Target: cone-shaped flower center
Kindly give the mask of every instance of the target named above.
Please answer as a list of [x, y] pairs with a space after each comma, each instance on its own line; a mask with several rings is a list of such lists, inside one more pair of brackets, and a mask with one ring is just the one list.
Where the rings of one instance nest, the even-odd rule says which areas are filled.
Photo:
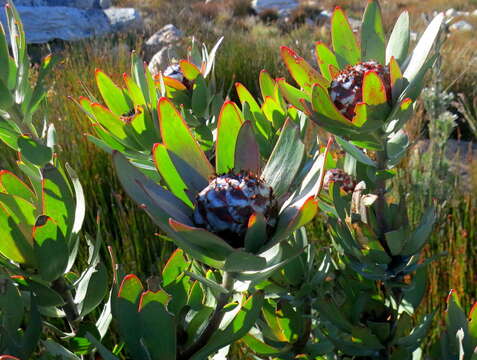
[[344, 116], [351, 120], [352, 120], [355, 115], [355, 106], [362, 101], [362, 90], [364, 75], [369, 71], [375, 71], [381, 78], [385, 86], [388, 99], [391, 99], [391, 83], [389, 69], [386, 67], [373, 61], [359, 63], [353, 66], [348, 66], [337, 75], [333, 80], [329, 89], [331, 98], [338, 109]]
[[347, 193], [353, 192], [356, 186], [356, 182], [354, 178], [348, 174], [344, 170], [337, 168], [329, 169], [325, 174], [323, 185], [324, 190], [328, 190], [330, 183], [335, 182], [340, 184], [341, 189]]
[[234, 247], [238, 248], [243, 247], [245, 235], [247, 230], [249, 219], [253, 214], [263, 214], [269, 226], [274, 226], [276, 219], [276, 203], [274, 200], [273, 189], [262, 180], [251, 173], [242, 172], [238, 174], [231, 173], [219, 176], [210, 181], [209, 185], [200, 192], [196, 199], [197, 205], [194, 211], [193, 218], [196, 225], [217, 234]]

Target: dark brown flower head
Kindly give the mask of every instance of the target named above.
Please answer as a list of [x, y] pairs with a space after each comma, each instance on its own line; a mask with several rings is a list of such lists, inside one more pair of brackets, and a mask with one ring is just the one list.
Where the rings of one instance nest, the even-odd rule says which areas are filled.
[[344, 192], [349, 193], [353, 192], [356, 186], [356, 180], [352, 176], [348, 174], [342, 169], [335, 168], [333, 169], [329, 169], [325, 174], [323, 185], [323, 190], [328, 190], [330, 183], [335, 182], [340, 184], [341, 188]]
[[359, 63], [353, 66], [348, 66], [335, 77], [331, 83], [329, 91], [330, 91], [330, 96], [335, 105], [344, 116], [350, 120], [352, 120], [355, 115], [355, 106], [362, 101], [362, 90], [364, 75], [369, 71], [374, 71], [382, 78], [386, 90], [387, 98], [391, 100], [391, 84], [390, 73], [388, 68], [374, 61], [368, 61]]
[[274, 200], [273, 189], [257, 176], [251, 173], [245, 172], [241, 172], [237, 174], [231, 173], [218, 176], [211, 180], [208, 186], [199, 193], [196, 199], [197, 204], [193, 216], [194, 223], [198, 226], [206, 229], [220, 236], [232, 246], [236, 248], [240, 248], [244, 246], [244, 240], [250, 216], [255, 213], [260, 213], [264, 215], [270, 230], [275, 226], [277, 211], [276, 201]]

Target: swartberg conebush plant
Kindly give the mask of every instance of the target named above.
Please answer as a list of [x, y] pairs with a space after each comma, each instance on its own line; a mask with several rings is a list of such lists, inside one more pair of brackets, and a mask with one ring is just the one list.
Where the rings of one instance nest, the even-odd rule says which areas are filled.
[[[435, 221], [434, 209], [429, 209], [416, 227], [408, 223], [405, 194], [390, 197], [390, 181], [410, 144], [404, 129], [424, 84], [425, 75], [438, 56], [434, 44], [444, 17], [439, 14], [425, 31], [413, 51], [409, 53], [409, 17], [406, 11], [399, 17], [386, 45], [379, 3], [372, 0], [367, 5], [357, 40], [342, 9], [336, 7], [331, 22], [332, 50], [321, 42], [316, 42], [317, 71], [290, 48], [281, 47], [281, 55], [296, 85], [262, 71], [259, 76], [261, 97], [259, 101], [240, 83], [234, 84], [240, 104], [225, 100], [214, 74], [214, 60], [222, 40], [209, 52], [194, 45], [188, 57], [154, 78], [137, 54], [132, 54], [131, 74], [124, 74], [125, 89], [117, 85], [100, 69], [95, 74], [101, 100], [90, 95], [76, 100], [93, 127], [88, 139], [112, 155], [113, 164], [125, 192], [146, 212], [161, 231], [160, 238], [177, 246], [159, 276], [147, 279], [147, 286], [134, 274], [125, 275], [111, 248], [109, 254], [112, 265], [112, 285], [101, 257], [101, 233], [94, 239], [80, 230], [87, 209], [78, 177], [68, 165], [63, 165], [56, 148], [54, 127], [45, 123], [40, 132], [32, 116], [45, 99], [45, 79], [55, 60], [50, 55], [44, 59], [34, 82], [29, 75], [30, 68], [22, 24], [11, 1], [6, 5], [8, 41], [2, 26], [0, 33], [0, 139], [18, 153], [20, 176], [6, 170], [0, 172], [0, 350], [0, 359], [79, 359], [88, 358], [153, 360], [240, 358], [237, 351], [257, 359], [425, 359], [422, 348], [434, 314], [417, 319], [415, 313], [425, 293], [427, 260], [420, 255]], [[467, 319], [454, 291], [448, 296], [447, 328], [428, 356], [433, 359], [473, 359], [477, 343], [474, 308]], [[318, 249], [308, 238], [305, 226], [320, 213], [329, 226], [330, 246]], [[75, 261], [84, 238], [89, 252], [87, 267], [81, 271]]]

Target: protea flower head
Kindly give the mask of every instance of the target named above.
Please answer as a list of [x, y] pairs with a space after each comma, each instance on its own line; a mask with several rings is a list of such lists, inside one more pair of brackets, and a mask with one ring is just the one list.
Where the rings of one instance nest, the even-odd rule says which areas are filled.
[[356, 180], [352, 176], [348, 174], [343, 170], [338, 168], [330, 169], [325, 173], [323, 184], [323, 190], [328, 190], [331, 183], [339, 183], [340, 187], [345, 193], [349, 193], [353, 192], [356, 186]]
[[377, 0], [370, 0], [364, 14], [360, 31], [360, 42], [356, 37], [342, 9], [337, 7], [332, 15], [331, 28], [332, 50], [323, 42], [317, 42], [315, 49], [319, 70], [315, 69], [292, 50], [286, 47], [281, 47], [281, 54], [290, 73], [300, 88], [293, 87], [283, 79], [278, 80], [281, 92], [288, 102], [305, 113], [326, 130], [343, 138], [359, 141], [361, 145], [373, 150], [382, 146], [376, 138], [376, 132], [384, 130], [386, 134], [395, 133], [403, 127], [412, 111], [412, 104], [420, 93], [424, 76], [434, 62], [436, 54], [429, 57], [443, 20], [443, 14], [439, 14], [430, 24], [415, 47], [412, 53], [408, 55], [410, 39], [409, 16], [406, 11], [399, 17], [386, 46], [381, 13]]
[[244, 241], [250, 217], [254, 214], [262, 214], [267, 224], [267, 232], [276, 225], [277, 202], [274, 197], [272, 188], [266, 184], [264, 180], [251, 173], [242, 171], [238, 173], [230, 172], [212, 179], [207, 187], [202, 190], [196, 197], [197, 204], [195, 208], [193, 217], [195, 224], [221, 236], [231, 245], [236, 248], [244, 247]]
[[368, 61], [364, 62], [361, 62], [353, 66], [349, 65], [338, 74], [332, 81], [330, 85], [329, 92], [331, 98], [336, 107], [345, 117], [351, 121], [355, 115], [355, 106], [363, 101], [363, 81], [366, 74], [371, 71], [375, 72], [381, 80], [385, 88], [387, 100], [389, 103], [392, 99], [391, 90], [391, 81], [389, 68], [374, 61]]
[[153, 160], [163, 182], [164, 187], [147, 177], [118, 152], [113, 156], [118, 175], [127, 193], [142, 206], [160, 228], [181, 248], [194, 258], [210, 266], [238, 274], [242, 280], [262, 279], [303, 251], [290, 243], [284, 248], [292, 233], [312, 219], [316, 213], [318, 207], [316, 198], [323, 161], [323, 155], [313, 158], [310, 173], [301, 172], [305, 147], [300, 138], [299, 127], [288, 119], [281, 129], [280, 136], [270, 156], [266, 162], [261, 158], [252, 123], [244, 120], [243, 114], [235, 103], [228, 101], [222, 107], [218, 121], [215, 149], [215, 169], [211, 164], [184, 120], [171, 101], [162, 97], [157, 104], [162, 143], [154, 145]]

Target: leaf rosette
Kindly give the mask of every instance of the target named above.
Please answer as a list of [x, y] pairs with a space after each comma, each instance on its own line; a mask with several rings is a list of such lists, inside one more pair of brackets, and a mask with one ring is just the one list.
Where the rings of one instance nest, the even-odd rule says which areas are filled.
[[[324, 156], [319, 154], [312, 160], [305, 159], [305, 146], [301, 140], [298, 126], [288, 119], [284, 124], [277, 142], [267, 161], [262, 160], [251, 122], [245, 120], [236, 104], [229, 101], [224, 104], [219, 117], [215, 147], [215, 168], [209, 161], [182, 116], [169, 99], [161, 98], [158, 104], [158, 113], [162, 142], [154, 145], [152, 155], [156, 167], [164, 182], [164, 187], [154, 182], [139, 170], [119, 152], [113, 153], [113, 160], [120, 180], [127, 193], [146, 211], [153, 220], [175, 243], [195, 259], [209, 266], [237, 274], [236, 279], [257, 281], [268, 276], [304, 250], [298, 246], [285, 248], [282, 243], [289, 239], [291, 234], [311, 220], [317, 212], [318, 204], [316, 198]], [[266, 213], [255, 206], [247, 207], [248, 216], [243, 217], [240, 229], [245, 225], [245, 231], [240, 231], [241, 241], [231, 245], [230, 239], [221, 237], [218, 231], [214, 231], [213, 227], [198, 223], [194, 212], [201, 192], [207, 191], [209, 185], [225, 174], [243, 174], [253, 173], [255, 180], [264, 185], [264, 189], [273, 189], [273, 206], [277, 206], [272, 222]], [[201, 215], [207, 218], [207, 209], [201, 209]], [[310, 172], [302, 171], [307, 162]], [[228, 216], [237, 209], [228, 208]], [[214, 193], [214, 201], [219, 198]], [[248, 194], [253, 198], [256, 194]]]
[[300, 88], [293, 87], [283, 79], [278, 80], [284, 98], [294, 106], [303, 111], [325, 130], [352, 141], [355, 145], [374, 150], [383, 150], [382, 133], [388, 136], [400, 131], [412, 113], [413, 105], [423, 86], [424, 76], [434, 63], [436, 55], [429, 56], [443, 21], [443, 14], [437, 15], [427, 28], [412, 52], [408, 55], [410, 39], [409, 15], [406, 11], [399, 17], [386, 46], [381, 11], [377, 1], [370, 1], [364, 13], [360, 32], [361, 42], [356, 38], [345, 14], [339, 6], [335, 9], [332, 17], [331, 28], [332, 49], [320, 41], [315, 44], [315, 52], [319, 70], [315, 69], [294, 51], [286, 47], [281, 47], [281, 55], [291, 75]]

